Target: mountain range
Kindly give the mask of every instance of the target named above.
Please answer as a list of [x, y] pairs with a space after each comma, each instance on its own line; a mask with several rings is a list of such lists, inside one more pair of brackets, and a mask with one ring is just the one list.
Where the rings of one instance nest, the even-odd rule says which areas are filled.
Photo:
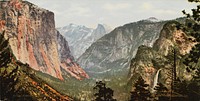
[[98, 39], [100, 38], [111, 31], [111, 28], [108, 26], [104, 24], [98, 24], [96, 29], [85, 27], [87, 26], [72, 24], [72, 23], [68, 25], [60, 28], [57, 28], [58, 31], [64, 36], [67, 41], [68, 39], [70, 49], [75, 59], [77, 59], [85, 52], [88, 47]]
[[126, 70], [129, 68], [130, 63], [131, 59], [136, 55], [137, 49], [140, 45], [152, 46], [155, 41], [159, 36], [159, 34], [165, 22], [161, 21], [156, 22], [148, 20], [143, 20], [125, 25], [120, 27], [115, 28], [114, 30], [100, 38], [89, 47], [83, 55], [81, 55], [77, 62], [89, 73], [100, 74], [109, 72], [110, 73], [107, 73], [112, 75], [111, 72], [115, 73]]
[[[29, 97], [28, 100], [52, 100], [69, 101], [77, 99], [84, 100], [91, 100], [93, 97], [93, 88], [96, 81], [103, 81], [115, 91], [114, 96], [117, 100], [121, 101], [128, 100], [132, 88], [139, 77], [142, 77], [149, 86], [148, 88], [153, 92], [158, 83], [162, 83], [165, 86], [170, 89], [172, 80], [172, 76], [173, 73], [182, 80], [186, 80], [188, 81], [192, 79], [192, 73], [186, 72], [186, 67], [183, 63], [185, 57], [196, 43], [194, 42], [195, 38], [190, 36], [183, 30], [177, 28], [185, 18], [180, 18], [175, 20], [165, 21], [159, 20], [154, 17], [126, 24], [118, 27], [112, 30], [110, 27], [104, 24], [98, 24], [96, 28], [89, 28], [82, 25], [71, 24], [55, 29], [54, 13], [48, 10], [39, 7], [27, 1], [15, 0], [10, 0], [8, 1], [0, 1], [0, 79], [3, 85], [1, 88], [1, 95], [4, 94], [0, 99], [11, 100], [8, 95], [12, 93], [12, 98]], [[174, 72], [173, 68], [177, 68]]]

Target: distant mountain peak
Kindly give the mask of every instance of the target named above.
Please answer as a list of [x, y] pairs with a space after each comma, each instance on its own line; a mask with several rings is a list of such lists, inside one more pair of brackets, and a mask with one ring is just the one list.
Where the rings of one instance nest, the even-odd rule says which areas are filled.
[[79, 26], [73, 23], [70, 23], [69, 26], [75, 26], [73, 27]]
[[98, 24], [96, 29], [104, 29], [106, 32], [107, 33], [111, 32], [113, 30], [109, 25], [105, 24]]
[[82, 55], [82, 53], [84, 53], [87, 48], [94, 42], [100, 38], [104, 35], [108, 33], [112, 30], [111, 28], [104, 24], [97, 24], [96, 28], [89, 28], [86, 26], [82, 25], [78, 25], [71, 23], [67, 25], [67, 26], [59, 28], [58, 29], [63, 36], [67, 39], [69, 43], [70, 49], [72, 53], [75, 58], [76, 59]]
[[156, 22], [162, 21], [160, 20], [155, 17], [150, 17], [146, 19], [145, 20], [145, 21]]
[[98, 23], [97, 28], [100, 27], [104, 27], [104, 25], [103, 24], [99, 24]]

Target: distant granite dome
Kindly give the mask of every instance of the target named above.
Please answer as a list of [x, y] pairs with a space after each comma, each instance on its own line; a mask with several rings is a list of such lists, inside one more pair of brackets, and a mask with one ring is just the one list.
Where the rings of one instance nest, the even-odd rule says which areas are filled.
[[[114, 29], [114, 30], [107, 34], [102, 37], [91, 45], [81, 57], [77, 61], [88, 73], [93, 75], [93, 73], [102, 74], [107, 74], [114, 75], [114, 74], [119, 72], [126, 71], [130, 64], [131, 59], [136, 55], [137, 49], [140, 45], [153, 46], [153, 44], [158, 37], [163, 25], [164, 25], [164, 22], [155, 22], [140, 21], [132, 23], [131, 23]], [[97, 78], [101, 78], [100, 76]]]
[[68, 25], [60, 28], [57, 28], [62, 35], [68, 40], [70, 48], [71, 51], [73, 56], [74, 56], [75, 60], [81, 56], [91, 44], [103, 36], [111, 31], [111, 27], [110, 29], [107, 25], [99, 24], [98, 24], [96, 29], [85, 27], [87, 26], [72, 24], [72, 23]]

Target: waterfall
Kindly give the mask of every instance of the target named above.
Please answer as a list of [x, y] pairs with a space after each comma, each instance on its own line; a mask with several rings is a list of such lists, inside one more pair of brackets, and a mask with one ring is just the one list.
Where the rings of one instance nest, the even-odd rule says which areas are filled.
[[154, 80], [152, 89], [153, 93], [155, 90], [154, 89], [157, 85], [158, 81], [158, 77], [161, 69], [159, 69], [156, 74], [154, 78]]

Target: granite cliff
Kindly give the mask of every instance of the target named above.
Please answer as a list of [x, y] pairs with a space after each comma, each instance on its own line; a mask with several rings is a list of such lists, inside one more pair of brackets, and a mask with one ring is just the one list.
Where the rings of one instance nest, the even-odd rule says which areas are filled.
[[91, 84], [95, 82], [100, 80], [105, 81], [108, 86], [112, 88], [115, 92], [114, 96], [117, 100], [121, 101], [128, 100], [127, 98], [129, 91], [128, 93], [127, 86], [127, 77], [129, 70], [131, 61], [133, 57], [135, 57], [137, 50], [140, 45], [146, 45], [152, 47], [154, 42], [159, 38], [159, 34], [163, 26], [166, 22], [164, 21], [151, 20], [147, 19], [148, 20], [143, 20], [136, 22], [130, 23], [116, 28], [112, 31], [99, 39], [90, 46], [83, 55], [81, 55], [77, 62], [85, 69], [91, 78]]
[[165, 85], [166, 87], [170, 88], [172, 79], [172, 73], [173, 73], [172, 69], [176, 66], [176, 76], [183, 80], [190, 80], [191, 78], [191, 74], [187, 72], [183, 63], [184, 59], [184, 56], [189, 53], [189, 52], [196, 43], [194, 42], [194, 38], [190, 36], [186, 35], [188, 34], [181, 30], [178, 30], [176, 26], [180, 24], [179, 22], [173, 21], [168, 21], [164, 26], [160, 33], [160, 37], [156, 40], [152, 47], [144, 46], [144, 45], [139, 47], [136, 56], [132, 59], [129, 74], [129, 83], [134, 83], [140, 75], [150, 86], [150, 90], [151, 88], [153, 92], [153, 89], [157, 84], [159, 82]]
[[[159, 36], [159, 33], [162, 28], [162, 27], [165, 22], [160, 21], [141, 20], [143, 21], [140, 21], [124, 25], [114, 29], [114, 30], [107, 34], [102, 37], [92, 44], [86, 51], [78, 60], [79, 64], [86, 69], [86, 71], [92, 75], [97, 75], [101, 74], [107, 78], [111, 78], [107, 75], [103, 75], [105, 74], [114, 75], [114, 74], [118, 74], [118, 72], [122, 72], [126, 73], [129, 67], [131, 59], [136, 55], [137, 49], [140, 45], [143, 45], [152, 46], [155, 41]], [[99, 76], [98, 78], [103, 78]]]
[[[63, 79], [62, 74], [61, 68], [67, 72], [69, 74], [74, 77], [78, 79], [84, 78], [88, 76], [83, 69], [80, 68], [77, 63], [74, 62], [73, 58], [70, 54], [69, 48], [68, 48], [67, 44], [63, 43], [59, 43], [63, 41], [66, 42], [66, 40], [59, 35], [55, 28], [54, 15], [54, 13], [50, 11], [40, 8], [33, 4], [27, 1], [13, 0], [9, 0], [11, 1], [1, 1], [0, 4], [0, 29], [1, 31], [5, 30], [5, 36], [8, 40], [9, 38], [9, 43], [13, 52], [13, 53], [17, 59], [18, 60], [25, 64], [29, 64], [33, 69], [49, 74], [57, 78], [62, 79]], [[65, 54], [64, 56], [62, 55]]]
[[[30, 68], [28, 64], [24, 64], [17, 60], [16, 59], [8, 42], [8, 39], [5, 39], [4, 34], [5, 36], [5, 31], [2, 33], [0, 33], [0, 84], [1, 82], [0, 91], [0, 100], [5, 101], [51, 101], [71, 101], [73, 100], [69, 97], [63, 94], [62, 94], [49, 85], [49, 84], [40, 78], [39, 79], [36, 75], [36, 71], [31, 68]], [[61, 80], [56, 79], [59, 81]]]

